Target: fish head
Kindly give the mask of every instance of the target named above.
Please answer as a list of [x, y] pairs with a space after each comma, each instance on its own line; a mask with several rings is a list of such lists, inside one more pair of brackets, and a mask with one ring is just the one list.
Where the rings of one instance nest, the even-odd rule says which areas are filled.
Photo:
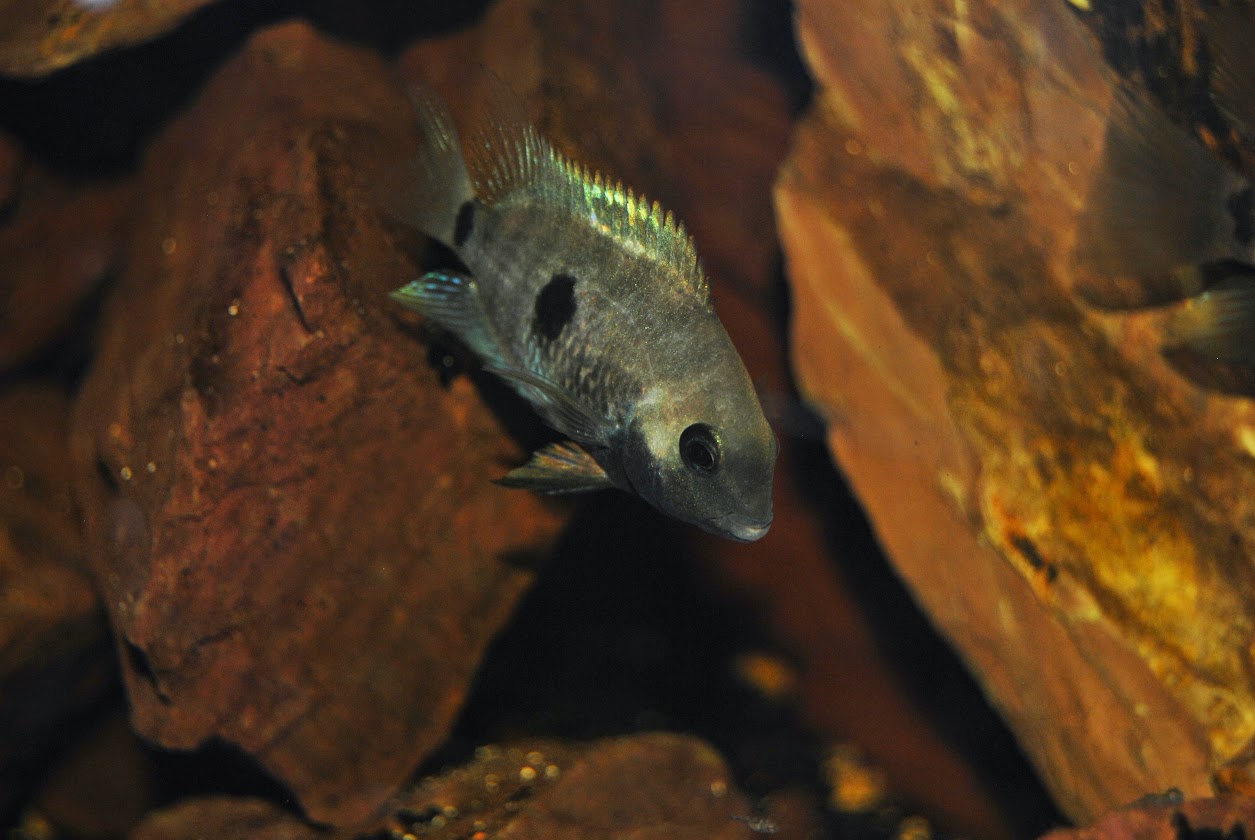
[[737, 388], [728, 388], [728, 380], [712, 380], [714, 386], [677, 396], [660, 387], [638, 404], [629, 425], [622, 467], [633, 490], [649, 503], [669, 515], [710, 532], [745, 543], [764, 537], [772, 521], [772, 485], [778, 445], [743, 366]]

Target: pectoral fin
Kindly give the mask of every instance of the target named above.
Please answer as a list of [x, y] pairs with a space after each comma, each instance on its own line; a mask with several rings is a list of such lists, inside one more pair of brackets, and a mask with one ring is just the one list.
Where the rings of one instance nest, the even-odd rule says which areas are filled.
[[586, 492], [611, 487], [613, 483], [602, 467], [583, 447], [572, 441], [562, 441], [545, 446], [534, 453], [526, 464], [512, 471], [496, 482], [502, 486], [526, 489], [549, 494]]
[[482, 358], [490, 363], [499, 363], [501, 358], [499, 350], [479, 299], [478, 285], [473, 277], [462, 273], [432, 271], [389, 294], [392, 299], [434, 321], [445, 329], [455, 334]]

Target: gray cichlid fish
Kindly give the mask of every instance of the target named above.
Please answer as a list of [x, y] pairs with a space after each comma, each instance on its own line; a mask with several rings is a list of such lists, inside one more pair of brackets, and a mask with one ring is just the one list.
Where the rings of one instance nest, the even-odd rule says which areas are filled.
[[[1080, 222], [1076, 258], [1089, 275], [1078, 290], [1093, 303], [1110, 308], [1137, 308], [1186, 300], [1165, 324], [1164, 340], [1167, 351], [1187, 350], [1207, 361], [1255, 367], [1255, 188], [1247, 177], [1229, 167], [1190, 133], [1175, 124], [1142, 93], [1119, 86], [1110, 109], [1103, 151]], [[1249, 141], [1255, 128], [1255, 53], [1249, 48], [1255, 25], [1238, 11], [1212, 10], [1205, 34], [1213, 59], [1213, 99]]]
[[391, 209], [406, 221], [451, 248], [470, 272], [433, 271], [393, 292], [391, 297], [456, 335], [567, 440], [543, 447], [499, 483], [546, 493], [568, 493], [615, 487], [637, 494], [663, 513], [740, 542], [761, 539], [772, 522], [772, 487], [777, 445], [744, 365], [712, 307], [708, 283], [689, 236], [670, 213], [558, 154], [529, 123], [516, 100], [498, 84], [481, 125], [464, 151], [447, 108], [431, 91], [412, 94], [422, 135], [420, 152], [390, 189], [397, 200]]

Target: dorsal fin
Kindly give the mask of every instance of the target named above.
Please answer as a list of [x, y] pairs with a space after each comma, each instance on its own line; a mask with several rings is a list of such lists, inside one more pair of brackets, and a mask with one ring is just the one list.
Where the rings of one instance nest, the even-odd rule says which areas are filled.
[[703, 301], [709, 300], [709, 287], [691, 238], [673, 214], [627, 188], [560, 155], [530, 123], [518, 99], [500, 79], [488, 73], [490, 93], [487, 105], [476, 129], [471, 133], [467, 154], [471, 178], [478, 196], [490, 206], [517, 196], [543, 202], [591, 225], [618, 241], [623, 247], [646, 255], [671, 270], [682, 284]]

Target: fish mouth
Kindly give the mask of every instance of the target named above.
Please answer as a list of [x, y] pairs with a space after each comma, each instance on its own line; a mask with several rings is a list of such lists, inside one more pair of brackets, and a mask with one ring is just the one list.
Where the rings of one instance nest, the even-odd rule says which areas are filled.
[[720, 520], [718, 524], [720, 533], [734, 540], [747, 543], [759, 540], [767, 533], [771, 526], [773, 520], [769, 517], [764, 521], [754, 521], [739, 517], [728, 516]]

